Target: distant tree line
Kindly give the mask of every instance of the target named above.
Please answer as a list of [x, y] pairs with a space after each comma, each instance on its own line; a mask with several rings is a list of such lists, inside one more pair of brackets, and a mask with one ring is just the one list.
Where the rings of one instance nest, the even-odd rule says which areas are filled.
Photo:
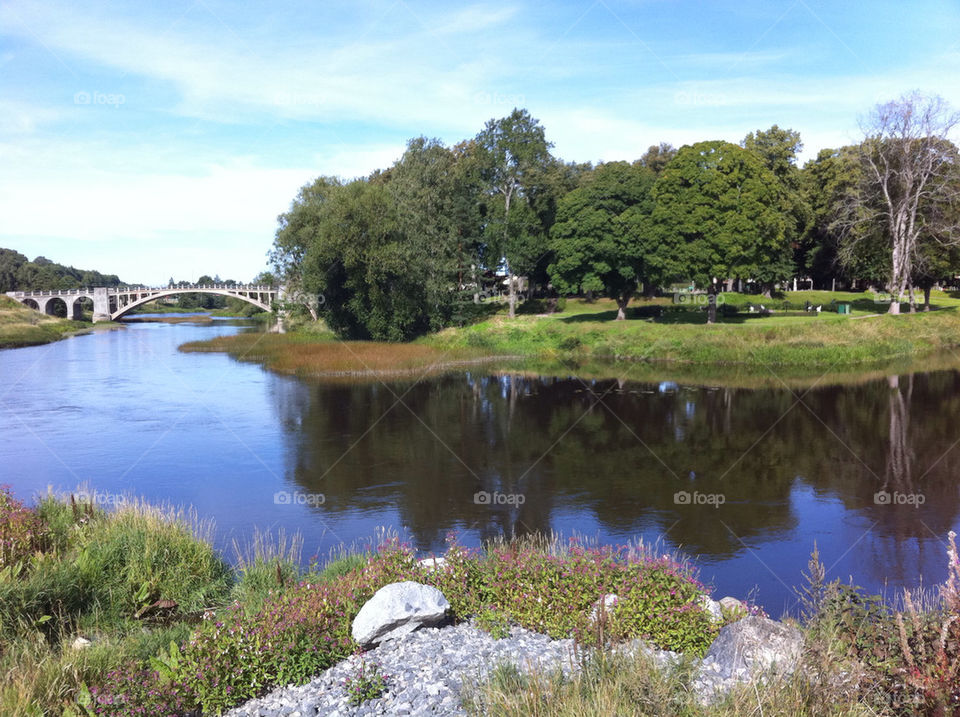
[[876, 288], [917, 305], [916, 292], [953, 279], [960, 270], [957, 226], [960, 221], [960, 165], [957, 148], [947, 137], [958, 121], [941, 100], [914, 93], [876, 107], [864, 123], [861, 144], [825, 150], [801, 168], [796, 160], [802, 147], [799, 132], [775, 126], [749, 133], [739, 144], [708, 140], [676, 149], [667, 144], [655, 145], [634, 162], [567, 163], [553, 156], [542, 125], [522, 109], [490, 122], [473, 138], [449, 147], [434, 139], [415, 138], [394, 166], [350, 182], [326, 175], [303, 187], [287, 212], [281, 215], [270, 258], [291, 299], [344, 337], [402, 340], [466, 321], [490, 292], [504, 293], [512, 318], [520, 293], [608, 295], [617, 301], [622, 319], [629, 301], [639, 293], [653, 294], [678, 283], [712, 294], [735, 289], [767, 294], [796, 280], [801, 288]]
[[117, 287], [125, 284], [115, 275], [105, 275], [97, 271], [77, 269], [50, 261], [41, 255], [31, 261], [24, 255], [12, 249], [0, 248], [0, 293], [11, 291], [46, 290], [58, 290], [97, 286]]

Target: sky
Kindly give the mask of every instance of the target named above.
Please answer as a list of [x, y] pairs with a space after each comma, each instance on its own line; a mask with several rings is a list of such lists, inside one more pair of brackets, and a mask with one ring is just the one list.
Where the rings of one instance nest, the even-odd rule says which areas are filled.
[[739, 142], [749, 132], [776, 124], [800, 131], [805, 162], [820, 150], [858, 141], [860, 120], [874, 105], [913, 90], [940, 95], [960, 109], [960, 3], [952, 1], [720, 0], [586, 0], [579, 2], [422, 2], [411, 0], [276, 2], [166, 0], [162, 2], [0, 1], [0, 246], [85, 269], [117, 274], [125, 281], [156, 285], [208, 275], [247, 281], [266, 268], [279, 214], [288, 209], [299, 188], [319, 175], [362, 176], [396, 162], [410, 137], [428, 136], [450, 144], [475, 136], [487, 121], [523, 106], [544, 125], [555, 155], [567, 161], [636, 160], [652, 143], [669, 142], [676, 146], [713, 138]]

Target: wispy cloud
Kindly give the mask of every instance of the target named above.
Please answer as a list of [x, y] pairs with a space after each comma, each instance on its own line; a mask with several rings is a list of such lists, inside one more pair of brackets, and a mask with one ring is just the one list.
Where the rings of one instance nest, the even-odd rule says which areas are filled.
[[[0, 162], [14, 169], [0, 175], [1, 243], [43, 247], [58, 237], [95, 247], [133, 235], [146, 243], [168, 241], [235, 248], [247, 246], [254, 273], [273, 236], [276, 214], [284, 210], [300, 185], [319, 174], [362, 176], [397, 159], [407, 138], [425, 133], [451, 143], [475, 134], [487, 120], [520, 105], [542, 120], [559, 156], [571, 161], [633, 159], [659, 140], [678, 144], [716, 138], [738, 141], [749, 131], [776, 123], [800, 130], [809, 158], [820, 148], [856, 140], [857, 116], [876, 102], [915, 88], [938, 92], [960, 107], [960, 45], [955, 40], [959, 14], [921, 1], [919, 8], [886, 3], [883, 24], [868, 9], [798, 3], [775, 6], [755, 0], [735, 4], [675, 1], [577, 3], [479, 2], [462, 7], [409, 0], [316, 3], [293, 1], [276, 6], [253, 6], [210, 0], [138, 7], [26, 0], [0, 5]], [[172, 271], [159, 260], [151, 280], [165, 280]], [[42, 211], [58, 195], [58, 212]]]

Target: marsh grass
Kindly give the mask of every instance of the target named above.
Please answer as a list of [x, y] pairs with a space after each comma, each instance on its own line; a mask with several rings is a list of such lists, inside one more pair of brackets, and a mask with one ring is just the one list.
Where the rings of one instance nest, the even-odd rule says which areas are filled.
[[385, 376], [403, 377], [442, 372], [460, 366], [465, 366], [490, 359], [482, 353], [468, 348], [440, 348], [422, 344], [399, 344], [372, 342], [342, 342], [311, 334], [269, 334], [246, 333], [230, 336], [218, 337], [209, 341], [190, 342], [178, 347], [185, 352], [225, 352], [239, 360], [264, 363], [268, 368], [282, 373], [330, 378], [373, 378]]
[[275, 536], [269, 532], [255, 530], [249, 543], [243, 545], [234, 538], [232, 545], [235, 556], [236, 583], [231, 593], [231, 598], [253, 612], [259, 610], [270, 597], [300, 580], [300, 567], [303, 543], [302, 537], [298, 532], [288, 537], [281, 527]]

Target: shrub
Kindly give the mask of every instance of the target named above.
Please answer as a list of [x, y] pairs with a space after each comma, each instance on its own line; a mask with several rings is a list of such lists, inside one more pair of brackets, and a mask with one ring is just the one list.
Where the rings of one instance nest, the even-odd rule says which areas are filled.
[[508, 637], [510, 633], [509, 619], [505, 614], [493, 607], [488, 607], [481, 610], [476, 617], [476, 626], [480, 629], [489, 634], [495, 639], [500, 639]]
[[371, 556], [364, 567], [348, 573], [335, 582], [303, 583], [273, 596], [256, 612], [248, 612], [238, 605], [232, 606], [221, 619], [205, 622], [184, 647], [177, 674], [203, 712], [218, 712], [260, 694], [277, 685], [303, 683], [319, 672], [351, 654], [357, 647], [350, 634], [351, 622], [361, 607], [381, 586], [407, 578], [416, 569], [412, 552], [393, 539]]
[[13, 497], [9, 486], [0, 485], [0, 569], [17, 564], [29, 557], [32, 553], [43, 548], [47, 541], [49, 531], [45, 523], [35, 511], [28, 508]]
[[546, 546], [511, 544], [489, 548], [483, 557], [451, 543], [444, 567], [428, 574], [424, 579], [443, 591], [456, 615], [482, 614], [492, 606], [506, 618], [526, 628], [557, 637], [577, 636], [583, 638], [591, 633], [590, 615], [593, 605], [603, 594], [618, 594], [619, 602], [609, 615], [608, 634], [613, 639], [644, 638], [665, 649], [703, 654], [719, 630], [697, 601], [704, 589], [688, 570], [668, 558], [654, 559], [649, 556], [632, 554], [627, 547], [584, 547], [573, 541], [568, 549], [559, 551]]
[[81, 691], [78, 702], [88, 715], [119, 717], [150, 715], [170, 717], [186, 713], [189, 705], [186, 687], [161, 675], [157, 670], [128, 665], [108, 673], [100, 684]]

